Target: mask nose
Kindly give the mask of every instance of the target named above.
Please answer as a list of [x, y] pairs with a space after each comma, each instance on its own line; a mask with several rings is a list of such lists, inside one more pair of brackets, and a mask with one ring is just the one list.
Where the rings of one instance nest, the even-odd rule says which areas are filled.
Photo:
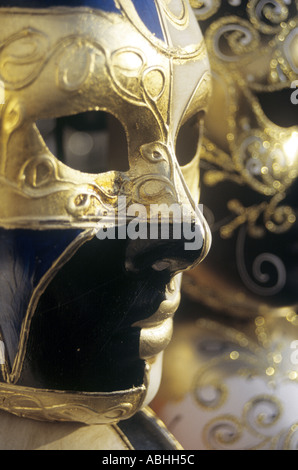
[[194, 202], [184, 179], [177, 161], [173, 147], [160, 142], [154, 142], [141, 146], [140, 157], [136, 164], [135, 170], [140, 176], [133, 181], [138, 204], [142, 206], [143, 219], [137, 236], [130, 236], [128, 229], [125, 264], [126, 271], [140, 274], [145, 271], [152, 270], [160, 272], [165, 272], [172, 275], [190, 268], [202, 261], [209, 251], [211, 238], [209, 227], [200, 209]]
[[[189, 224], [188, 230], [192, 238], [183, 236], [179, 239], [175, 239], [172, 232], [168, 239], [159, 238], [154, 240], [144, 240], [140, 239], [134, 240], [129, 240], [127, 245], [126, 252], [125, 269], [130, 272], [139, 273], [152, 269], [158, 272], [167, 272], [172, 275], [190, 268], [202, 261], [208, 252], [207, 241], [206, 233], [203, 229], [202, 225], [194, 221]], [[173, 227], [170, 227], [170, 231], [174, 232]], [[181, 230], [185, 229], [181, 223]]]
[[191, 268], [200, 263], [205, 257], [209, 251], [211, 240], [210, 230], [204, 217], [199, 208], [194, 208], [189, 201], [187, 204], [172, 204], [171, 206], [163, 205], [164, 211], [161, 210], [158, 216], [152, 212], [153, 216], [143, 224], [139, 231], [139, 237], [135, 239], [128, 238], [126, 250], [125, 267], [128, 272], [141, 273], [150, 269], [159, 272], [165, 272], [172, 275]]

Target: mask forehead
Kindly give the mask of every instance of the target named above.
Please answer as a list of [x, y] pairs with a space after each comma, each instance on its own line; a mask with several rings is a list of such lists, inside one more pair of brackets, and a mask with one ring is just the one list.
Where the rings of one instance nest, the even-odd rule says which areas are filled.
[[[187, 4], [176, 0], [169, 3], [162, 1], [158, 4], [151, 2], [139, 2], [135, 4], [131, 1], [120, 2], [117, 8], [112, 0], [96, 11], [86, 7], [78, 9], [60, 7], [44, 9], [43, 1], [32, 15], [30, 8], [14, 9], [12, 18], [11, 9], [2, 8], [1, 13], [6, 22], [6, 28], [2, 30], [1, 40], [3, 45], [2, 64], [2, 72], [7, 91], [11, 89], [18, 90], [32, 84], [54, 54], [60, 56], [62, 47], [66, 48], [66, 60], [71, 55], [76, 58], [75, 47], [71, 49], [72, 39], [75, 46], [83, 48], [81, 56], [85, 55], [85, 61], [75, 63], [78, 68], [76, 81], [67, 76], [68, 71], [66, 67], [59, 73], [65, 75], [56, 77], [58, 85], [63, 85], [70, 91], [76, 91], [74, 86], [82, 85], [89, 75], [96, 76], [94, 62], [98, 56], [104, 55], [105, 67], [128, 67], [131, 76], [144, 71], [144, 67], [140, 70], [140, 65], [144, 65], [143, 59], [149, 67], [164, 64], [166, 71], [158, 78], [170, 83], [171, 93], [166, 104], [168, 112], [172, 96], [179, 99], [182, 108], [175, 109], [175, 120], [173, 114], [168, 114], [168, 120], [175, 124], [186, 107], [197, 85], [198, 80], [208, 69], [208, 62], [201, 33], [189, 11]], [[186, 70], [192, 68], [196, 75], [189, 80], [189, 86], [183, 88], [181, 76], [186, 75]], [[12, 59], [7, 62], [7, 54], [13, 48], [17, 51]], [[113, 34], [120, 24], [125, 35]], [[140, 51], [138, 56], [128, 52], [129, 46], [135, 51]], [[101, 2], [80, 2], [91, 6]], [[16, 77], [16, 69], [22, 72], [20, 77]], [[137, 38], [140, 42], [140, 47], [135, 46]], [[36, 28], [37, 22], [40, 26], [40, 32]], [[147, 77], [146, 83], [154, 81]], [[151, 89], [152, 98], [157, 98]]]
[[[105, 176], [90, 178], [66, 168], [44, 149], [32, 126], [37, 119], [50, 118], [79, 113], [88, 110], [107, 110], [118, 117], [126, 129], [131, 152], [145, 143], [159, 140], [173, 148], [176, 135], [183, 120], [198, 111], [198, 104], [204, 109], [209, 91], [208, 80], [209, 65], [201, 33], [186, 3], [178, 1], [169, 2], [146, 2], [141, 4], [128, 1], [115, 3], [108, 2], [103, 10], [92, 8], [94, 4], [74, 9], [60, 7], [44, 9], [42, 3], [39, 9], [15, 8], [13, 14], [9, 8], [1, 8], [1, 17], [7, 26], [0, 31], [2, 48], [0, 56], [1, 76], [5, 89], [5, 104], [2, 111], [6, 128], [1, 159], [2, 172], [11, 180], [18, 181], [20, 185], [32, 184], [38, 171], [41, 178], [38, 184], [49, 183], [49, 177], [52, 181], [71, 180], [88, 185], [93, 180], [95, 187], [106, 187], [108, 183]], [[23, 139], [23, 153], [17, 153], [11, 138], [13, 134], [15, 142]], [[58, 216], [68, 217], [64, 208], [66, 201], [62, 197]], [[30, 157], [33, 153], [46, 154], [44, 158], [32, 163]], [[51, 211], [59, 206], [48, 201], [49, 216], [56, 217]], [[18, 217], [29, 209], [17, 203], [13, 207], [20, 207]], [[82, 188], [83, 197], [90, 202], [90, 193]], [[82, 204], [77, 210], [86, 213], [86, 205]], [[96, 203], [90, 208], [90, 215], [94, 216]], [[145, 13], [150, 8], [150, 15]], [[22, 131], [27, 126], [26, 134]], [[46, 175], [44, 182], [41, 175]]]

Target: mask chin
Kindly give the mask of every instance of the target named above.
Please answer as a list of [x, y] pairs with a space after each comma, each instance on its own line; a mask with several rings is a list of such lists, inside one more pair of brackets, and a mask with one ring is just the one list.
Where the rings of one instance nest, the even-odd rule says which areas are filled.
[[163, 352], [156, 357], [148, 361], [146, 367], [147, 373], [148, 387], [146, 391], [146, 395], [144, 401], [144, 407], [150, 404], [156, 395], [159, 389], [161, 381], [163, 364]]

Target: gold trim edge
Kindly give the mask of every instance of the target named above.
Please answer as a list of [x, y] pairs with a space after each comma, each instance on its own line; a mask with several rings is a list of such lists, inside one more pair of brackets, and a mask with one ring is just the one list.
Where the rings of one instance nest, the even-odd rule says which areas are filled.
[[112, 424], [124, 419], [128, 419], [141, 408], [145, 397], [146, 390], [144, 385], [123, 391], [98, 393], [94, 392], [71, 392], [55, 390], [41, 389], [6, 384], [0, 383], [0, 409], [20, 417], [41, 421], [64, 422], [76, 422], [90, 425], [93, 424]]

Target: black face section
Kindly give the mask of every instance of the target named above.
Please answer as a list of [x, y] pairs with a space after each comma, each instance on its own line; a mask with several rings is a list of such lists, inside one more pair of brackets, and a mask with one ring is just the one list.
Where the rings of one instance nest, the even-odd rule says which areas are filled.
[[185, 239], [175, 240], [170, 226], [168, 239], [144, 240], [119, 239], [118, 229], [114, 239], [100, 239], [96, 236], [82, 245], [68, 262], [64, 264], [49, 284], [40, 298], [32, 319], [24, 364], [18, 384], [46, 389], [93, 392], [109, 392], [123, 390], [142, 385], [144, 381], [144, 361], [140, 359], [139, 351], [140, 343], [140, 328], [132, 326], [134, 323], [152, 316], [165, 298], [166, 288], [172, 277], [178, 270], [183, 270], [195, 261], [201, 250], [184, 250]]
[[48, 280], [53, 266], [63, 258], [64, 254], [80, 235], [80, 230], [32, 230], [18, 229], [12, 230], [0, 228], [0, 260], [1, 264], [0, 287], [0, 324], [1, 338], [5, 347], [5, 357], [10, 373], [18, 353], [20, 340], [25, 336], [24, 329], [27, 330], [28, 320], [31, 313], [29, 306], [34, 298], [36, 289]]
[[61, 390], [97, 392], [107, 392], [126, 389], [143, 384], [144, 374], [144, 362], [139, 359], [139, 343], [140, 329], [131, 327], [134, 322], [150, 316], [156, 311], [164, 297], [165, 286], [169, 279], [169, 275], [156, 273], [150, 276], [146, 273], [137, 276], [129, 275], [124, 269], [124, 260], [126, 241], [112, 240], [100, 240], [96, 238], [84, 244], [73, 257], [58, 273], [41, 298], [32, 321], [24, 368], [19, 384]]

